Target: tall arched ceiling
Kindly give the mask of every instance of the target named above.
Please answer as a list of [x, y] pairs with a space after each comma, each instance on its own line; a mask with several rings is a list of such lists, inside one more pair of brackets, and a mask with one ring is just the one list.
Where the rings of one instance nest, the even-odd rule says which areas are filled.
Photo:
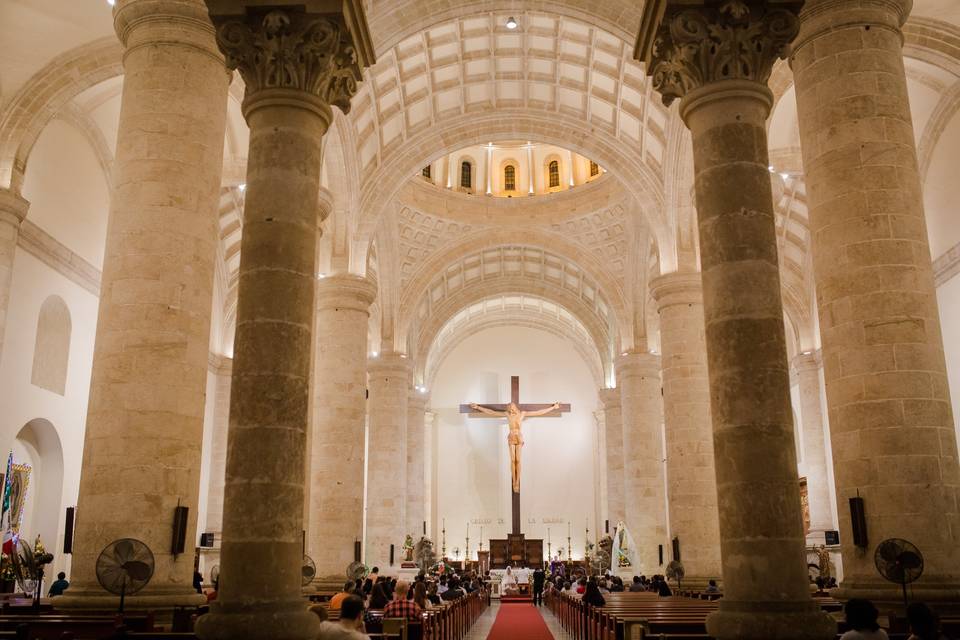
[[[508, 17], [516, 17], [521, 32], [530, 25], [524, 18], [525, 14], [514, 0], [444, 0], [431, 2], [429, 7], [417, 7], [417, 3], [401, 0], [374, 0], [366, 10], [371, 32], [378, 58], [398, 43], [438, 24], [469, 14], [490, 14], [502, 25]], [[539, 11], [578, 20], [599, 27], [624, 40], [632, 42], [639, 28], [643, 6], [643, 1], [617, 0], [540, 0], [536, 4]]]
[[632, 60], [632, 41], [573, 18], [538, 12], [515, 13], [524, 28], [508, 31], [500, 14], [479, 14], [439, 24], [406, 39], [382, 53], [353, 102], [350, 118], [356, 129], [362, 185], [361, 205], [366, 235], [371, 232], [378, 217], [403, 186], [425, 164], [454, 149], [498, 139], [519, 139], [560, 145], [596, 161], [620, 181], [642, 205], [658, 238], [670, 242], [662, 215], [662, 170], [667, 124], [673, 115], [653, 96], [643, 68]]
[[486, 281], [501, 275], [519, 274], [534, 277], [553, 287], [561, 287], [587, 299], [622, 342], [633, 344], [631, 322], [622, 286], [601, 262], [579, 245], [554, 232], [532, 227], [512, 229], [493, 229], [465, 234], [459, 241], [445, 245], [443, 249], [418, 266], [406, 282], [401, 295], [395, 335], [400, 349], [413, 326], [450, 290]]
[[571, 259], [538, 247], [526, 245], [500, 245], [468, 253], [461, 251], [437, 270], [419, 295], [413, 298], [413, 304], [401, 306], [400, 333], [404, 346], [416, 353], [451, 316], [466, 306], [486, 297], [511, 293], [522, 293], [541, 297], [563, 306], [576, 316], [589, 332], [599, 351], [608, 358], [618, 346], [617, 324], [607, 295], [596, 281]]
[[513, 294], [486, 297], [463, 306], [450, 316], [429, 335], [424, 336], [415, 360], [415, 380], [429, 388], [444, 358], [464, 339], [488, 328], [499, 326], [527, 326], [552, 333], [568, 339], [590, 368], [598, 387], [604, 386], [610, 357], [602, 354], [592, 336], [576, 315], [554, 301], [533, 295]]

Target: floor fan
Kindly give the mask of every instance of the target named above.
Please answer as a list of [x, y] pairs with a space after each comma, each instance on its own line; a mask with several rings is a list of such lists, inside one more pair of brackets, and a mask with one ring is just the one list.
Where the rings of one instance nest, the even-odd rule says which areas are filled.
[[302, 587], [306, 587], [313, 581], [316, 576], [316, 567], [315, 563], [311, 557], [304, 554], [301, 569]]
[[30, 595], [32, 600], [35, 611], [39, 611], [44, 571], [43, 567], [53, 561], [53, 555], [49, 553], [35, 553], [33, 547], [21, 538], [17, 538], [14, 551], [11, 555], [12, 564], [16, 581], [25, 594]]
[[120, 596], [119, 613], [123, 614], [125, 597], [136, 593], [146, 586], [152, 578], [155, 566], [154, 556], [148, 546], [140, 540], [129, 538], [114, 540], [103, 549], [96, 562], [96, 573], [99, 584], [108, 592]]
[[918, 548], [909, 541], [892, 537], [878, 544], [875, 554], [875, 565], [880, 575], [889, 581], [901, 585], [905, 609], [908, 605], [907, 585], [919, 579], [923, 572], [924, 564], [922, 555]]
[[681, 582], [685, 574], [684, 568], [681, 562], [677, 560], [673, 560], [668, 565], [666, 569], [666, 577], [669, 579], [675, 579], [677, 583], [678, 592], [681, 587]]

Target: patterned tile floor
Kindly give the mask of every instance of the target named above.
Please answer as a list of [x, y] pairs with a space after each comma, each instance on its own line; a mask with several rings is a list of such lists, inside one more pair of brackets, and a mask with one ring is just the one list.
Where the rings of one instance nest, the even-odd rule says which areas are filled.
[[[499, 610], [499, 605], [495, 600], [490, 607], [483, 613], [468, 633], [465, 640], [486, 640], [487, 637], [493, 625]], [[540, 607], [539, 610], [548, 628], [551, 632], [556, 640], [572, 640], [572, 636], [564, 632], [558, 621], [546, 607]]]

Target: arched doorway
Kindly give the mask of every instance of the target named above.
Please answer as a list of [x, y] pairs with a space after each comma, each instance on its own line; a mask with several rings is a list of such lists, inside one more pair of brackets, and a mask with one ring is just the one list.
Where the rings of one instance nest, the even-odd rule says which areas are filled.
[[39, 535], [45, 547], [55, 556], [54, 570], [62, 570], [66, 565], [66, 560], [62, 555], [62, 536], [60, 522], [62, 507], [63, 481], [63, 454], [61, 442], [54, 425], [46, 419], [38, 418], [30, 421], [21, 428], [14, 441], [12, 447], [14, 462], [30, 466], [29, 482], [20, 520], [20, 535], [31, 542]]

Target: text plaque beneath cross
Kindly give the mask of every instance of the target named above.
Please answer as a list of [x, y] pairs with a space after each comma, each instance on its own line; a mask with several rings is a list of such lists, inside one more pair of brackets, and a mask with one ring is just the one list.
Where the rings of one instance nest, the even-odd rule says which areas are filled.
[[507, 417], [509, 427], [508, 444], [510, 449], [512, 486], [512, 534], [520, 534], [520, 478], [521, 450], [523, 446], [522, 429], [522, 421], [528, 417], [560, 417], [571, 410], [571, 405], [558, 403], [550, 404], [521, 404], [519, 396], [519, 376], [511, 376], [511, 401], [506, 404], [460, 404], [460, 413], [466, 413], [472, 418]]

